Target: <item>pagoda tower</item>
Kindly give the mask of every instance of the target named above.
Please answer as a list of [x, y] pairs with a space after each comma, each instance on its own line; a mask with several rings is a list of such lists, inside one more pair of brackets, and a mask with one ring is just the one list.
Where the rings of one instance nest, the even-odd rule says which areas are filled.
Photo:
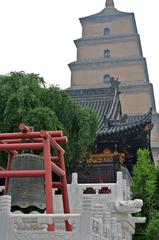
[[110, 81], [111, 78], [119, 79], [120, 83], [120, 97], [122, 112], [123, 114], [136, 115], [147, 112], [152, 106], [152, 119], [154, 126], [151, 135], [151, 145], [154, 161], [159, 163], [159, 115], [156, 111], [156, 108], [152, 83], [150, 83], [148, 73], [146, 60], [143, 55], [140, 39], [137, 28], [134, 13], [130, 13], [118, 11], [116, 8], [113, 0], [107, 0], [104, 9], [98, 13], [87, 17], [79, 18], [82, 26], [82, 38], [78, 39], [74, 41], [77, 48], [77, 60], [69, 65], [71, 72], [71, 89], [89, 88], [103, 86]]

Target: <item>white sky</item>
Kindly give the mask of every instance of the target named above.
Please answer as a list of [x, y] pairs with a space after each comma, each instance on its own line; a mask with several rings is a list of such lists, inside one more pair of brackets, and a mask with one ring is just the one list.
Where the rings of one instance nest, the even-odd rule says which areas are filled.
[[[76, 60], [76, 49], [73, 40], [81, 37], [81, 27], [78, 18], [90, 15], [102, 10], [105, 5], [105, 0], [0, 0], [0, 74], [8, 73], [11, 71], [20, 71], [22, 70], [28, 73], [32, 72], [40, 74], [46, 81], [49, 84], [59, 85], [62, 89], [70, 86], [70, 71], [67, 65], [69, 63]], [[115, 0], [116, 8], [122, 11], [134, 12], [135, 13], [138, 30], [141, 38], [143, 53], [147, 60], [150, 81], [153, 83], [158, 110], [159, 112], [159, 96], [158, 92], [159, 86], [159, 29], [158, 25], [159, 21], [159, 12], [158, 10], [159, 4], [158, 0]]]

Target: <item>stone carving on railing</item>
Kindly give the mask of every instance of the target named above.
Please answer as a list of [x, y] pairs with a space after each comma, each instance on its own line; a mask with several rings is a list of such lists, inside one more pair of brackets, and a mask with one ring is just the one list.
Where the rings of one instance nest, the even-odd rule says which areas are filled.
[[44, 225], [44, 222], [43, 224], [39, 223], [39, 221], [34, 219], [34, 218], [27, 219], [23, 219], [19, 217], [18, 216], [15, 220], [14, 218], [14, 229], [17, 231], [33, 231], [31, 232], [38, 231], [47, 231], [47, 225], [49, 222], [52, 223], [52, 221], [46, 221]]
[[104, 226], [103, 227], [103, 236], [102, 240], [109, 240], [107, 239], [114, 240], [122, 240], [122, 238], [117, 234], [112, 231]]
[[32, 232], [28, 233], [27, 232], [23, 233], [25, 232], [22, 233], [20, 232], [16, 234], [16, 239], [14, 240], [72, 240], [72, 238], [70, 234], [67, 235], [63, 233], [57, 233], [59, 234], [53, 233], [55, 234], [49, 233], [42, 234], [30, 233]]
[[83, 189], [83, 194], [96, 194], [96, 190], [92, 187], [87, 187], [84, 191]]
[[135, 213], [140, 212], [143, 205], [143, 201], [140, 199], [134, 199], [136, 200], [124, 201], [120, 201], [116, 202], [116, 208], [117, 212], [122, 213]]
[[100, 240], [101, 238], [102, 223], [101, 220], [93, 218], [92, 219], [92, 240]]
[[92, 228], [93, 234], [94, 232], [97, 236], [98, 235], [100, 234], [100, 230], [101, 226], [100, 228], [101, 222], [99, 220], [95, 219], [93, 219], [92, 222]]
[[111, 189], [110, 189], [107, 187], [101, 187], [103, 188], [99, 189], [98, 194], [111, 194]]
[[[68, 240], [78, 239], [78, 233], [77, 228], [80, 231], [79, 227], [77, 222], [78, 222], [80, 215], [81, 214], [31, 214], [27, 215], [21, 214], [12, 214], [12, 218], [14, 223], [14, 228], [16, 235], [16, 240], [59, 240], [63, 239]], [[63, 224], [64, 225], [64, 220], [69, 220], [73, 226], [73, 231], [71, 232], [66, 232], [64, 226], [63, 227], [59, 229], [59, 224]], [[52, 224], [54, 221], [55, 225], [55, 232], [48, 232], [47, 229], [48, 224]], [[74, 236], [77, 236], [77, 238], [74, 238]]]
[[[3, 220], [1, 217], [0, 220], [0, 229], [1, 235], [3, 240], [59, 240], [63, 239], [68, 240], [75, 240], [80, 239], [78, 234], [79, 234], [78, 230], [80, 231], [78, 224], [80, 218], [80, 214], [24, 214], [18, 213], [14, 214], [10, 212], [10, 200], [11, 202], [10, 196], [5, 196], [2, 198], [0, 198], [1, 207], [0, 208], [0, 215], [4, 214], [3, 215]], [[57, 228], [57, 224], [62, 223], [64, 223], [65, 220], [69, 220], [73, 226], [73, 231], [71, 232], [66, 232], [64, 227], [60, 229], [60, 232]], [[55, 225], [55, 228], [56, 226], [55, 232], [48, 232], [47, 230], [48, 224], [52, 224], [54, 221]], [[12, 235], [10, 235], [14, 238], [9, 237], [9, 239], [5, 233], [6, 233], [11, 229], [9, 228], [13, 229]], [[7, 223], [7, 221], [3, 221], [6, 214], [10, 224]], [[8, 225], [4, 228], [4, 233], [2, 230], [3, 222]], [[14, 226], [14, 228], [11, 227], [12, 223]], [[75, 237], [73, 236], [77, 236], [77, 238]]]
[[104, 225], [103, 226], [103, 221], [102, 223], [101, 219], [97, 219], [93, 218], [92, 221], [92, 240], [102, 240], [100, 239], [105, 240], [122, 240], [122, 238], [117, 234], [110, 229]]
[[[52, 224], [55, 223], [55, 228], [57, 224], [62, 223], [66, 220], [68, 220], [72, 223], [74, 227], [73, 229], [74, 231], [77, 226], [77, 222], [80, 216], [80, 214], [27, 214], [29, 215], [21, 214], [12, 214], [11, 217], [13, 219], [14, 225], [14, 229], [17, 231], [30, 231], [34, 232], [39, 231], [43, 232], [48, 230], [47, 229], [48, 224]], [[64, 231], [64, 228], [60, 230]]]
[[111, 194], [112, 193], [111, 189], [110, 189], [107, 187], [102, 187], [99, 189], [100, 188], [90, 187], [85, 187], [87, 188], [83, 189], [83, 194]]
[[146, 217], [133, 217], [134, 224], [135, 223], [141, 223], [141, 224], [145, 223], [146, 219]]

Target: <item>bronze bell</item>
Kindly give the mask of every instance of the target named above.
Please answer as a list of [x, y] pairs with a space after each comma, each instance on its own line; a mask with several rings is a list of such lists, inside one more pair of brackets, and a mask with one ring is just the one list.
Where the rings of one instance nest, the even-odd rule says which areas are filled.
[[[44, 186], [44, 177], [10, 177], [9, 179], [8, 190], [8, 194], [12, 196], [11, 210], [12, 212], [16, 211], [20, 211], [24, 213], [29, 213], [33, 211], [36, 211], [42, 213], [45, 211], [46, 204]], [[37, 155], [26, 153], [22, 154], [18, 154], [14, 156], [11, 162], [11, 170], [42, 170], [44, 169], [42, 156], [41, 157]]]

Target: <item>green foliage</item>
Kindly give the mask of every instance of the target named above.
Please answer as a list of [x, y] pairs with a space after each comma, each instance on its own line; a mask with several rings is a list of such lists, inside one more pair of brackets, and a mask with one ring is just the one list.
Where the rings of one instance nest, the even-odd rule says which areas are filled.
[[66, 164], [68, 171], [72, 171], [76, 166], [80, 159], [84, 157], [89, 153], [94, 142], [97, 128], [97, 122], [96, 115], [88, 109], [83, 109], [73, 103], [71, 99], [66, 92], [54, 86], [46, 87], [45, 82], [39, 75], [33, 73], [29, 74], [25, 74], [24, 72], [11, 72], [9, 75], [0, 75], [0, 132], [13, 132], [18, 131], [18, 125], [22, 122], [30, 126], [34, 126], [35, 131], [43, 129], [50, 130], [63, 130], [66, 135], [68, 136], [69, 140], [68, 144], [64, 145], [66, 152]]
[[[45, 107], [36, 107], [33, 109], [31, 109], [24, 119], [24, 122], [28, 125], [34, 126], [34, 130], [37, 131], [40, 129], [46, 129], [48, 130], [59, 129], [63, 130], [63, 126], [57, 117], [55, 112], [50, 109], [51, 108]], [[38, 122], [37, 120], [38, 118]]]
[[144, 204], [142, 210], [143, 211], [137, 215], [140, 216], [146, 216], [147, 219], [145, 224], [139, 225], [138, 225], [136, 229], [136, 233], [134, 237], [135, 240], [150, 239], [150, 233], [151, 235], [152, 233], [151, 239], [157, 239], [159, 238], [155, 238], [159, 233], [159, 228], [157, 229], [156, 227], [159, 220], [159, 189], [158, 191], [159, 184], [158, 179], [159, 181], [159, 168], [154, 166], [153, 163], [151, 163], [148, 150], [144, 149], [144, 150], [139, 149], [137, 153], [137, 163], [134, 168], [133, 173], [133, 180], [132, 189], [134, 196], [134, 198], [138, 198], [143, 199]]
[[[83, 159], [87, 155], [90, 153], [92, 145], [92, 140], [96, 134], [97, 124], [96, 117], [94, 113], [91, 113], [89, 109], [81, 109], [80, 107], [74, 106], [73, 111], [76, 114], [73, 114], [72, 118], [72, 122], [70, 130], [71, 135], [67, 134], [71, 137], [69, 137], [70, 140], [67, 146], [71, 152], [70, 153], [72, 152], [72, 156], [69, 158], [69, 162], [68, 163], [70, 167], [70, 168], [75, 170], [78, 165], [79, 160]], [[68, 153], [66, 150], [66, 157]]]
[[156, 217], [156, 215], [155, 215], [151, 218], [147, 226], [145, 234], [145, 239], [148, 240], [148, 239], [155, 240], [159, 239], [159, 211]]
[[142, 198], [145, 204], [144, 203], [145, 208], [144, 210], [144, 214], [148, 215], [148, 212], [150, 208], [153, 209], [154, 207], [154, 201], [151, 201], [155, 198], [156, 190], [156, 174], [154, 165], [151, 162], [149, 158], [149, 153], [147, 149], [143, 150], [139, 149], [137, 153], [137, 160], [138, 158], [137, 164], [134, 168], [133, 173], [134, 177], [133, 178], [133, 182], [132, 189], [135, 198]]
[[13, 132], [18, 130], [18, 125], [19, 123], [24, 121], [24, 119], [28, 114], [30, 110], [40, 105], [38, 94], [39, 95], [41, 88], [42, 85], [44, 85], [44, 80], [36, 74], [30, 73], [32, 74], [26, 74], [23, 72], [13, 72], [7, 75], [1, 75], [0, 78], [0, 90], [1, 88], [0, 95], [0, 132]]

